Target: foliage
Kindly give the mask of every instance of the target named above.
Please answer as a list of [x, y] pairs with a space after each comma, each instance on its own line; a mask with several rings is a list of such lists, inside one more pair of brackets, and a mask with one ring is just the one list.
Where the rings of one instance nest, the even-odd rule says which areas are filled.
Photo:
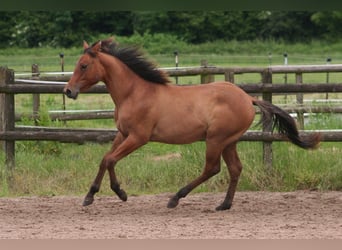
[[[17, 147], [19, 151], [26, 151], [38, 154], [55, 155], [57, 156], [61, 154], [62, 150], [62, 146], [59, 142], [53, 141], [21, 141], [16, 143]], [[50, 102], [46, 102], [46, 106], [42, 107], [40, 107], [39, 116], [38, 118], [34, 120], [32, 119], [24, 118], [21, 123], [25, 125], [29, 125], [31, 126], [35, 125], [37, 126], [52, 127], [56, 127], [60, 126], [60, 125], [59, 121], [57, 121], [53, 122], [50, 118], [48, 111], [46, 108], [49, 103]], [[51, 107], [51, 105], [48, 106]]]
[[[9, 40], [9, 44], [20, 47], [34, 47], [47, 46], [70, 47], [78, 44], [80, 40], [88, 40], [91, 34], [97, 34], [105, 32], [110, 33], [118, 33], [122, 35], [128, 35], [132, 33], [130, 29], [130, 13], [126, 12], [97, 12], [75, 11], [59, 11], [55, 12], [45, 11], [39, 11], [35, 12], [29, 11], [20, 11], [16, 12], [11, 12], [10, 17], [7, 18], [16, 24]], [[4, 33], [7, 27], [3, 27], [0, 33]], [[8, 27], [13, 29], [9, 22]]]
[[108, 11], [100, 12], [78, 11], [26, 11], [1, 12], [0, 19], [0, 42], [1, 46], [36, 47], [44, 46], [63, 47], [72, 47], [79, 44], [79, 40], [88, 40], [101, 34], [120, 36], [130, 36], [136, 33], [143, 35], [160, 33], [174, 36], [183, 41], [196, 44], [219, 40], [230, 41], [262, 40], [269, 39], [291, 42], [308, 41], [322, 38], [330, 40], [342, 38], [342, 33], [340, 28], [342, 21], [342, 12], [338, 11], [323, 12], [305, 11]]
[[[171, 11], [167, 12], [140, 12], [137, 18], [139, 22], [135, 26], [136, 31], [142, 34], [146, 32], [169, 33], [177, 36], [191, 43], [195, 43], [196, 44], [215, 40], [219, 39], [232, 40], [232, 39], [245, 40], [253, 39], [257, 38], [253, 32], [259, 29], [260, 23], [256, 12], [239, 12], [217, 11], [207, 11], [209, 12], [200, 11], [184, 12]], [[253, 23], [253, 27], [249, 24]]]
[[12, 35], [15, 31], [15, 22], [13, 18], [12, 17], [12, 13], [10, 12], [3, 12], [5, 13], [0, 13], [0, 46], [3, 47], [7, 47]]
[[314, 38], [319, 38], [323, 30], [312, 22], [311, 17], [314, 13], [309, 11], [305, 12], [301, 11], [297, 12], [286, 12], [276, 11], [278, 12], [273, 12], [265, 18], [266, 21], [264, 25], [261, 29], [261, 33], [263, 38], [272, 38], [276, 40], [283, 39], [287, 41], [293, 42], [300, 41], [309, 41]]
[[335, 41], [342, 36], [342, 31], [340, 27], [341, 27], [342, 23], [342, 12], [340, 11], [334, 11], [330, 12], [317, 12], [313, 14], [311, 18], [312, 22], [318, 26], [322, 30], [326, 30], [326, 32], [322, 34], [324, 38], [330, 40]]

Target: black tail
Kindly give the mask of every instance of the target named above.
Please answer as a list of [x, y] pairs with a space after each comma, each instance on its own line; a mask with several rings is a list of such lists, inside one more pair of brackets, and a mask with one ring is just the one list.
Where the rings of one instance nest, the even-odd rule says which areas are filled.
[[272, 123], [272, 132], [276, 128], [278, 129], [279, 133], [284, 135], [294, 144], [302, 148], [307, 149], [312, 149], [316, 148], [319, 144], [320, 140], [320, 134], [318, 133], [303, 137], [304, 136], [300, 136], [294, 119], [286, 112], [278, 107], [266, 101], [253, 99], [253, 104], [259, 107], [262, 113], [262, 118], [260, 122], [261, 123], [266, 126]]

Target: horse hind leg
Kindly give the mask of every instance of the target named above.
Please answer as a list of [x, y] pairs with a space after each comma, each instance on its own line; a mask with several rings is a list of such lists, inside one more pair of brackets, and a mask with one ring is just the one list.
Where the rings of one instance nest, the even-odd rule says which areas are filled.
[[226, 210], [231, 208], [234, 197], [239, 179], [242, 169], [242, 165], [236, 150], [236, 142], [232, 145], [228, 146], [223, 150], [222, 155], [224, 160], [227, 165], [230, 176], [230, 180], [227, 193], [225, 198], [222, 204], [216, 208], [217, 211], [222, 210]]
[[108, 169], [110, 180], [110, 186], [111, 188], [117, 195], [122, 201], [127, 201], [127, 196], [126, 192], [122, 189], [121, 190], [120, 185], [116, 177], [115, 171], [114, 169], [114, 165], [112, 165], [108, 167]]
[[214, 146], [216, 145], [211, 146], [208, 142], [207, 144], [206, 157], [206, 162], [205, 167], [203, 172], [200, 176], [184, 187], [182, 188], [172, 197], [170, 199], [167, 206], [169, 208], [175, 208], [178, 204], [180, 199], [185, 197], [187, 195], [195, 188], [199, 185], [207, 180], [211, 177], [215, 175], [220, 172], [220, 163], [221, 151]]

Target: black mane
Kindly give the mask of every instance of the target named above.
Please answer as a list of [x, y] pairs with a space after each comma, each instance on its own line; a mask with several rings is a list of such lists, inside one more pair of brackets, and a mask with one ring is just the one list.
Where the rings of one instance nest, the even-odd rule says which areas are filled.
[[[133, 71], [138, 75], [144, 79], [150, 82], [158, 84], [166, 84], [170, 82], [167, 73], [161, 70], [157, 69], [157, 65], [147, 59], [143, 51], [137, 46], [131, 46], [121, 47], [116, 43], [109, 40], [102, 40], [101, 43], [101, 52], [111, 55], [117, 58], [129, 67]], [[86, 51], [84, 51], [91, 54], [91, 50]], [[91, 47], [96, 44], [95, 42]]]

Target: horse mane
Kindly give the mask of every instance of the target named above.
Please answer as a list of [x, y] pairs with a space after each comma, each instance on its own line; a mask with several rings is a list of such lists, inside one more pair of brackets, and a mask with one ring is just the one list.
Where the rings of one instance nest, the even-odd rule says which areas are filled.
[[[125, 64], [133, 71], [138, 75], [144, 79], [152, 83], [159, 84], [166, 84], [170, 82], [167, 73], [163, 71], [158, 69], [156, 64], [146, 58], [145, 53], [141, 50], [139, 46], [130, 46], [120, 47], [119, 44], [108, 39], [109, 40], [101, 40], [101, 52], [114, 56]], [[86, 49], [88, 50], [84, 51], [91, 54], [91, 50]], [[95, 42], [90, 48], [96, 44]]]

